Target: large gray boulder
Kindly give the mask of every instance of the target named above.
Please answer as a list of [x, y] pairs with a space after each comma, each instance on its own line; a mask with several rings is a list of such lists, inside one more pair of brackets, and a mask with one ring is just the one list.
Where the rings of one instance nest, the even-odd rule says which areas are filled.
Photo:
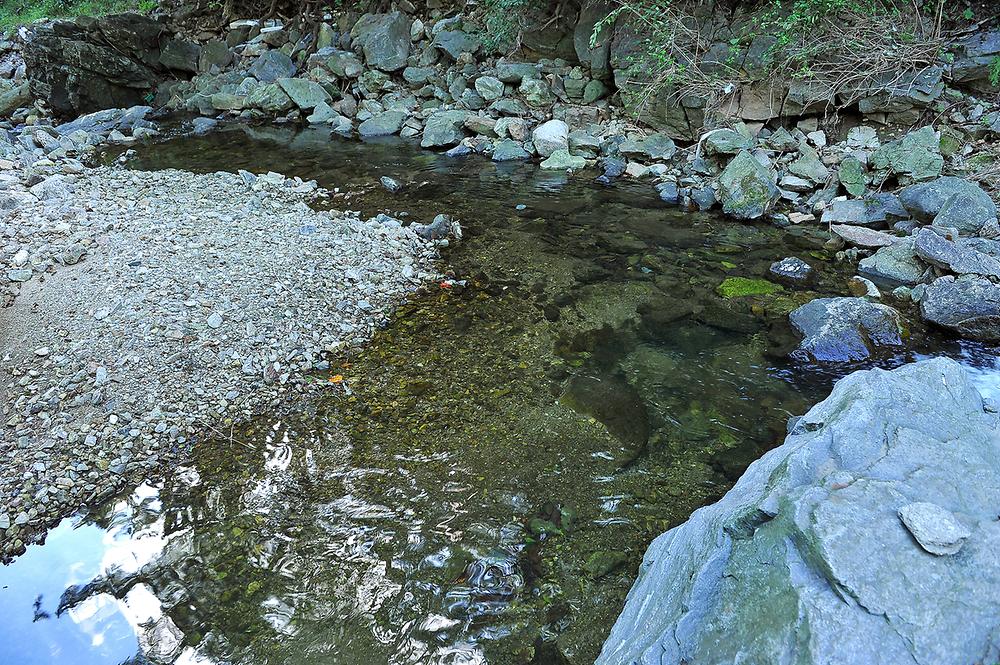
[[919, 258], [932, 265], [959, 275], [972, 274], [994, 277], [1000, 280], [1000, 260], [960, 241], [954, 242], [929, 229], [925, 228], [919, 230], [914, 239], [914, 252]]
[[819, 362], [841, 362], [865, 360], [884, 348], [902, 346], [903, 325], [900, 314], [891, 307], [856, 297], [817, 298], [791, 312], [790, 319], [793, 326], [803, 337], [793, 356]]
[[404, 68], [410, 52], [410, 34], [411, 19], [401, 12], [398, 11], [386, 14], [364, 14], [350, 32], [355, 45], [362, 48], [367, 65], [386, 72], [393, 72]]
[[297, 67], [289, 56], [277, 50], [272, 50], [264, 53], [258, 57], [248, 70], [249, 75], [264, 83], [274, 83], [280, 79], [294, 77]]
[[558, 150], [569, 150], [569, 127], [563, 120], [553, 119], [539, 125], [532, 131], [532, 139], [536, 152], [543, 158], [547, 158]]
[[[841, 665], [863, 663], [890, 665], [961, 665], [996, 662], [1000, 655], [1000, 520], [1000, 445], [996, 417], [985, 412], [982, 399], [964, 370], [952, 360], [938, 358], [889, 370], [857, 371], [837, 383], [829, 396], [796, 422], [784, 444], [762, 456], [718, 503], [696, 511], [687, 522], [660, 536], [650, 545], [624, 608], [602, 650], [596, 665], [690, 665], [734, 663]], [[926, 545], [958, 549], [958, 554], [936, 555]]]
[[899, 195], [900, 202], [917, 219], [945, 228], [956, 228], [961, 233], [971, 235], [977, 233], [985, 224], [997, 222], [997, 207], [986, 192], [974, 183], [954, 176], [944, 176], [929, 182], [911, 185], [903, 189]]
[[992, 341], [1000, 341], [1000, 287], [985, 278], [972, 275], [956, 277], [948, 276], [940, 277], [927, 286], [920, 299], [920, 311], [924, 319], [932, 323], [949, 329], [964, 337]]
[[299, 78], [282, 78], [277, 80], [278, 84], [299, 108], [310, 111], [320, 104], [331, 100], [331, 96], [322, 86], [311, 80]]
[[924, 281], [927, 273], [927, 267], [915, 254], [915, 239], [912, 237], [902, 238], [899, 242], [878, 249], [876, 253], [861, 260], [858, 266], [858, 272], [862, 275], [882, 284], [894, 287], [899, 286], [912, 286]]
[[719, 179], [719, 197], [725, 213], [740, 219], [748, 220], [761, 218], [768, 212], [779, 197], [780, 193], [774, 182], [774, 175], [750, 153], [744, 150], [739, 153], [726, 167]]

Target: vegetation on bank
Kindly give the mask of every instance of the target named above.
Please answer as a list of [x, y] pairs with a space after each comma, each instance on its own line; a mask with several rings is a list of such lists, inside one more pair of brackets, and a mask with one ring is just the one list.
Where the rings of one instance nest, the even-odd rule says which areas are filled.
[[0, 30], [4, 30], [33, 22], [40, 19], [70, 17], [83, 15], [96, 16], [128, 11], [137, 11], [148, 12], [156, 7], [156, 0], [0, 0]]

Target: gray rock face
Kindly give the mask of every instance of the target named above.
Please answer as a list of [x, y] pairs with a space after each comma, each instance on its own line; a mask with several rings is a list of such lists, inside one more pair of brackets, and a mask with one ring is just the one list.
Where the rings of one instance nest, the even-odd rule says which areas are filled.
[[858, 267], [858, 272], [884, 285], [897, 286], [912, 286], [921, 283], [928, 269], [917, 257], [914, 250], [914, 237], [900, 239], [897, 243], [881, 248], [874, 254], [860, 261]]
[[925, 222], [932, 222], [937, 226], [956, 228], [962, 233], [975, 234], [985, 223], [997, 220], [997, 208], [991, 199], [977, 184], [952, 176], [944, 176], [929, 182], [911, 185], [903, 189], [899, 195], [902, 205], [916, 218]]
[[774, 183], [773, 174], [748, 152], [744, 151], [738, 154], [727, 166], [719, 178], [719, 196], [725, 213], [741, 219], [757, 219], [764, 216], [781, 194]]
[[355, 44], [362, 47], [367, 65], [387, 72], [393, 72], [404, 68], [410, 51], [410, 31], [411, 19], [399, 11], [386, 14], [364, 14], [351, 31], [351, 36]]
[[927, 286], [920, 300], [920, 311], [924, 319], [935, 324], [952, 330], [964, 337], [992, 341], [1000, 340], [1000, 288], [985, 278], [970, 275], [955, 278], [948, 276], [939, 278]]
[[940, 153], [938, 136], [932, 127], [926, 126], [882, 146], [874, 152], [871, 158], [871, 164], [880, 179], [896, 176], [901, 183], [918, 182], [939, 177], [943, 166], [943, 158]]
[[[1000, 444], [995, 417], [984, 413], [982, 399], [963, 369], [951, 360], [933, 359], [891, 370], [857, 371], [837, 383], [831, 395], [798, 420], [784, 444], [754, 463], [722, 501], [695, 512], [687, 522], [660, 536], [650, 545], [624, 609], [605, 644], [596, 665], [694, 665], [728, 663], [806, 663], [828, 665], [851, 663], [964, 665], [975, 662], [995, 662], [1000, 655], [1000, 638], [996, 618], [1000, 612], [1000, 525], [995, 516], [1000, 495]], [[921, 501], [939, 506], [970, 533], [958, 556], [934, 556], [923, 549], [897, 515], [902, 508]]]
[[296, 66], [289, 56], [277, 50], [271, 50], [261, 55], [251, 66], [248, 71], [249, 75], [264, 83], [274, 83], [280, 78], [289, 78], [295, 76]]
[[921, 229], [914, 238], [914, 251], [916, 255], [928, 263], [959, 275], [968, 274], [990, 276], [1000, 279], [1000, 261], [992, 256], [980, 252], [973, 248], [948, 240], [930, 229]]
[[468, 113], [464, 111], [450, 110], [452, 111], [440, 111], [431, 115], [426, 122], [421, 142], [421, 146], [425, 148], [447, 146], [451, 146], [460, 142], [465, 135], [464, 128], [464, 123]]
[[33, 26], [32, 33], [23, 50], [27, 77], [33, 97], [46, 100], [54, 112], [66, 115], [77, 115], [109, 108], [131, 107], [143, 103], [145, 97], [167, 73], [167, 69], [160, 61], [160, 46], [167, 33], [164, 25], [146, 17], [133, 14], [119, 14], [83, 24], [61, 21]]
[[863, 298], [841, 297], [815, 299], [790, 313], [791, 324], [803, 337], [798, 348], [792, 355], [801, 359], [822, 362], [843, 362], [864, 360], [885, 347], [898, 347], [902, 345], [902, 319], [897, 311], [885, 305], [871, 302]]
[[320, 104], [331, 100], [331, 96], [322, 86], [311, 80], [299, 78], [282, 78], [277, 81], [279, 85], [298, 107], [304, 110], [312, 110]]
[[435, 35], [433, 40], [432, 45], [455, 60], [463, 53], [467, 53], [474, 54], [478, 52], [482, 44], [479, 38], [460, 30], [442, 30]]

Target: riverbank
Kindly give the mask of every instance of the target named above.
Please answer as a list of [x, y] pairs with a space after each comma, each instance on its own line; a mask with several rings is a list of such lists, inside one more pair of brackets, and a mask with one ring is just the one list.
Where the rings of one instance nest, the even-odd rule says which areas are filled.
[[[93, 503], [177, 459], [203, 434], [220, 435], [288, 392], [308, 391], [308, 372], [325, 368], [324, 356], [365, 342], [409, 292], [434, 276], [435, 245], [389, 217], [365, 221], [346, 213], [313, 211], [306, 203], [323, 193], [314, 185], [276, 175], [194, 174], [178, 171], [139, 173], [109, 166], [66, 176], [49, 176], [4, 217], [7, 242], [18, 244], [8, 275], [17, 272], [19, 293], [0, 313], [0, 341], [4, 350], [4, 370], [0, 383], [5, 434], [2, 452], [6, 461], [0, 476], [2, 557], [19, 553], [32, 536], [84, 505]], [[48, 270], [37, 262], [54, 246], [55, 262]]]

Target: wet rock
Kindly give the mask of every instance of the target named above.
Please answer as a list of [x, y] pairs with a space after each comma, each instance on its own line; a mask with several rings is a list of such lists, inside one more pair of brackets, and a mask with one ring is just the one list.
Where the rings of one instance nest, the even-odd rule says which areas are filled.
[[971, 235], [977, 233], [985, 224], [997, 222], [997, 207], [990, 197], [977, 184], [952, 176], [944, 176], [929, 182], [911, 185], [903, 189], [899, 195], [901, 204], [916, 218], [943, 228], [957, 228], [961, 233]]
[[493, 149], [492, 160], [497, 162], [510, 161], [525, 160], [530, 158], [530, 154], [517, 142], [511, 139], [503, 139], [497, 142]]
[[430, 224], [413, 224], [412, 227], [415, 233], [421, 237], [432, 240], [439, 240], [447, 237], [452, 233], [454, 226], [454, 221], [449, 215], [439, 214], [434, 218]]
[[899, 517], [921, 547], [930, 553], [941, 556], [957, 554], [966, 540], [972, 535], [971, 531], [958, 521], [952, 513], [935, 504], [927, 502], [915, 502], [900, 507], [898, 511]]
[[814, 270], [808, 263], [796, 257], [787, 257], [771, 264], [769, 271], [769, 276], [777, 282], [792, 286], [804, 286], [809, 284], [814, 278]]
[[558, 150], [568, 150], [569, 144], [569, 126], [562, 120], [553, 119], [541, 124], [532, 131], [532, 139], [536, 152], [545, 159]]
[[587, 163], [585, 158], [572, 155], [566, 149], [560, 149], [555, 151], [546, 159], [540, 163], [540, 168], [547, 170], [578, 170], [586, 167]]
[[914, 239], [910, 237], [901, 239], [896, 243], [879, 249], [875, 254], [860, 261], [858, 268], [859, 272], [877, 282], [893, 286], [914, 286], [923, 280], [927, 271], [926, 267], [917, 257], [914, 250]]
[[994, 257], [971, 248], [948, 240], [936, 232], [929, 229], [920, 229], [914, 239], [914, 253], [920, 258], [930, 264], [959, 275], [972, 274], [992, 277], [1000, 279], [1000, 260]]
[[793, 356], [820, 362], [840, 362], [864, 360], [886, 347], [897, 347], [902, 345], [903, 325], [899, 313], [890, 307], [860, 298], [817, 298], [790, 313], [791, 324], [804, 337]]
[[629, 462], [645, 448], [650, 434], [649, 416], [645, 404], [637, 390], [621, 375], [614, 374], [597, 378], [579, 375], [570, 379], [560, 399], [560, 403], [578, 412], [592, 417], [604, 424], [608, 431], [624, 445], [620, 461]]
[[397, 193], [403, 189], [402, 183], [395, 179], [388, 176], [382, 176], [380, 179], [380, 183], [383, 187], [385, 189], [391, 193]]
[[780, 193], [774, 183], [774, 175], [748, 152], [742, 151], [726, 166], [718, 181], [718, 195], [725, 213], [740, 219], [758, 219], [764, 216], [779, 197]]
[[410, 52], [410, 34], [411, 19], [401, 12], [396, 11], [388, 14], [364, 14], [351, 30], [351, 36], [355, 46], [360, 46], [364, 54], [367, 65], [386, 72], [393, 72], [404, 68]]
[[[954, 361], [938, 359], [906, 365], [891, 372], [876, 370], [856, 372], [837, 382], [831, 395], [796, 422], [784, 444], [754, 463], [720, 502], [695, 512], [686, 522], [657, 538], [647, 550], [636, 581], [596, 663], [602, 665], [641, 663], [816, 663], [969, 663], [997, 657], [996, 619], [1000, 605], [995, 589], [1000, 582], [1000, 561], [995, 553], [1000, 534], [994, 497], [1000, 494], [1000, 464], [995, 416], [984, 413], [983, 400], [965, 371]], [[944, 561], [919, 548], [897, 514], [904, 505], [931, 502], [976, 527], [959, 554]], [[928, 631], [927, 617], [934, 617], [934, 630]], [[809, 637], [802, 640], [805, 621]]]
[[459, 143], [465, 136], [464, 125], [465, 119], [468, 114], [466, 111], [450, 110], [434, 112], [426, 121], [421, 142], [423, 148], [449, 146]]
[[607, 157], [602, 159], [600, 163], [604, 171], [604, 176], [609, 179], [619, 177], [624, 175], [627, 165], [625, 160], [611, 157]]
[[409, 115], [405, 112], [401, 111], [384, 111], [361, 123], [358, 128], [360, 136], [366, 138], [393, 135], [398, 133]]
[[659, 196], [660, 200], [672, 205], [676, 205], [680, 203], [681, 197], [680, 191], [677, 183], [672, 181], [667, 181], [656, 184], [655, 189]]
[[296, 66], [290, 57], [278, 50], [271, 50], [261, 54], [248, 70], [249, 75], [264, 83], [274, 83], [280, 78], [290, 78], [295, 76]]
[[1000, 341], [1000, 287], [985, 278], [972, 275], [967, 275], [956, 278], [950, 276], [940, 277], [926, 287], [920, 299], [920, 309], [922, 317], [929, 322], [949, 329], [964, 337], [989, 341]]
[[627, 557], [625, 553], [618, 551], [599, 551], [591, 554], [586, 560], [583, 566], [583, 571], [590, 579], [597, 580], [602, 578], [624, 565], [627, 561]]

